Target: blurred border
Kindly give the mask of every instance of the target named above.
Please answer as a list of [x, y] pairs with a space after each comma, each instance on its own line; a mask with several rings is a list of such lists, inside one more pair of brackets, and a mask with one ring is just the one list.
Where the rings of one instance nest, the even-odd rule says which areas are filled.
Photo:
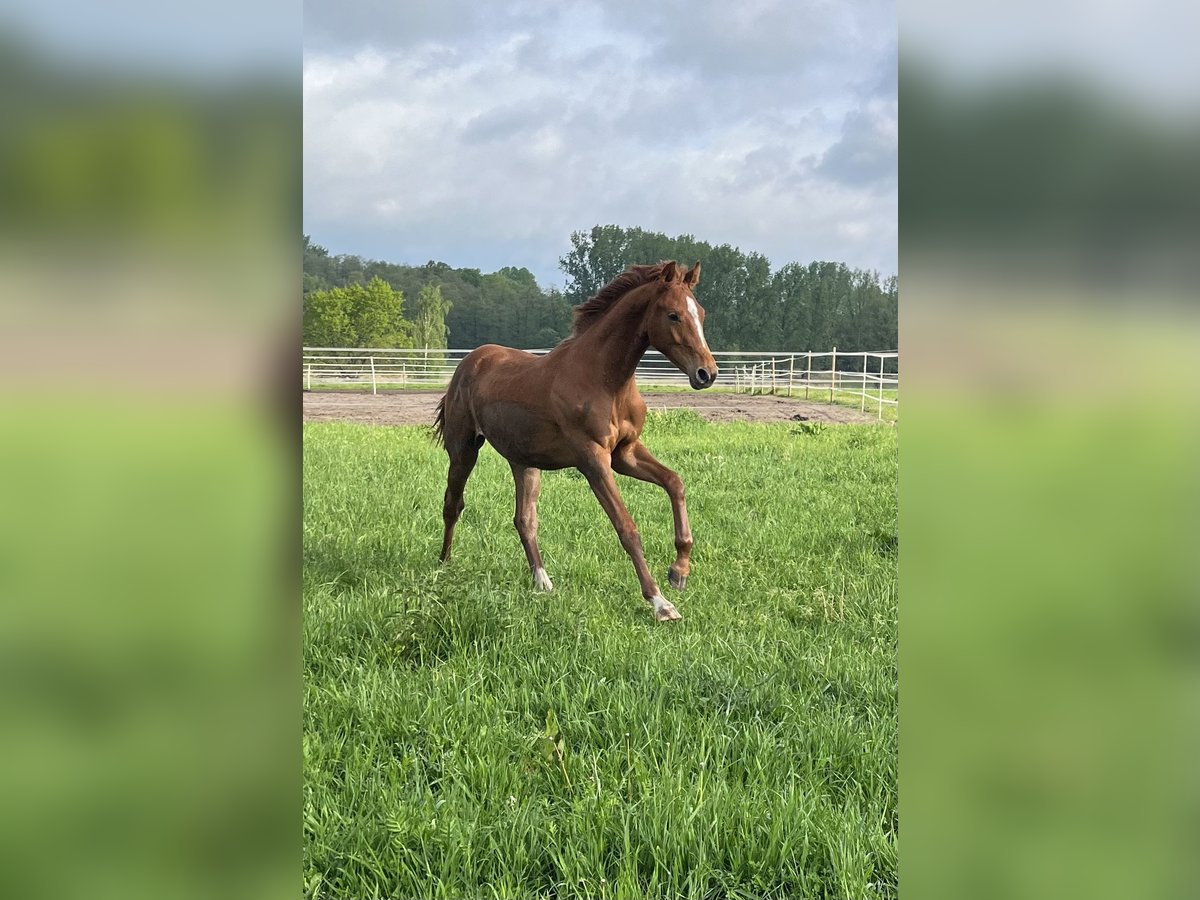
[[300, 341], [301, 10], [283, 4], [180, 6], [126, 2], [115, 5], [16, 5], [0, 16], [0, 501], [0, 792], [0, 895], [15, 897], [291, 897], [297, 889], [300, 781], [298, 395], [291, 383]]
[[913, 897], [1183, 897], [1195, 893], [1197, 804], [1197, 537], [1200, 375], [1194, 360], [1200, 329], [1194, 271], [1200, 235], [1200, 81], [1181, 78], [1194, 70], [1195, 9], [1161, 4], [1026, 4], [981, 10], [921, 1], [901, 8], [901, 337], [907, 376], [901, 474], [901, 797], [903, 832], [901, 893]]

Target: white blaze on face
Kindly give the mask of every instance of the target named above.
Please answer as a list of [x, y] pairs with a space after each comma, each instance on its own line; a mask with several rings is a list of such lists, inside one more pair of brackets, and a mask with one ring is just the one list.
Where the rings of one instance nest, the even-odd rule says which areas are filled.
[[709, 349], [704, 335], [703, 328], [699, 315], [697, 305], [693, 297], [689, 295], [687, 298], [687, 303], [688, 311], [694, 322], [702, 345], [706, 351]]

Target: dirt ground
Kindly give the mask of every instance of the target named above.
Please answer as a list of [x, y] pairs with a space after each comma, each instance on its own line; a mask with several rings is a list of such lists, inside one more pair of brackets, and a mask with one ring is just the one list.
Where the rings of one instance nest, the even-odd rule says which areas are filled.
[[[879, 421], [875, 417], [847, 407], [776, 396], [752, 396], [739, 394], [696, 392], [692, 393], [647, 393], [643, 395], [650, 410], [687, 408], [694, 410], [705, 419], [715, 422], [742, 421], [758, 422], [809, 421], [828, 423], [871, 423]], [[381, 425], [433, 424], [437, 402], [443, 394], [441, 390], [426, 392], [388, 392], [377, 395], [344, 391], [306, 391], [303, 395], [303, 416], [305, 422], [342, 422]]]

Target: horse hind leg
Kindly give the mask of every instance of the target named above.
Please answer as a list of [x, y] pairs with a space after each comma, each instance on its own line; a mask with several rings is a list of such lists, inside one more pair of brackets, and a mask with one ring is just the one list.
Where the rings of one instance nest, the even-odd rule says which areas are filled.
[[478, 452], [483, 442], [483, 437], [475, 433], [472, 423], [452, 423], [448, 414], [443, 433], [446, 451], [449, 457], [449, 468], [443, 506], [444, 536], [440, 559], [444, 563], [450, 558], [452, 541], [455, 527], [465, 507], [464, 494], [466, 483], [477, 462]]
[[452, 453], [449, 469], [443, 507], [444, 535], [440, 559], [444, 563], [450, 558], [453, 535], [457, 523], [465, 507], [464, 496], [465, 485], [477, 461], [478, 445], [473, 442], [457, 456]]
[[511, 463], [516, 489], [516, 507], [514, 523], [526, 554], [532, 575], [535, 589], [548, 592], [553, 590], [553, 585], [544, 568], [537, 541], [538, 524], [536, 507], [541, 485], [541, 474], [539, 469]]

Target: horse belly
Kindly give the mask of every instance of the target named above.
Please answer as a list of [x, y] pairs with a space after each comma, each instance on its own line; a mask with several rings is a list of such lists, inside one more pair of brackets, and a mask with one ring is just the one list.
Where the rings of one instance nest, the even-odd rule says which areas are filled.
[[500, 454], [511, 462], [542, 469], [559, 469], [576, 465], [575, 454], [565, 441], [560, 429], [554, 421], [518, 403], [504, 401], [488, 403], [476, 411], [479, 427], [484, 436]]

